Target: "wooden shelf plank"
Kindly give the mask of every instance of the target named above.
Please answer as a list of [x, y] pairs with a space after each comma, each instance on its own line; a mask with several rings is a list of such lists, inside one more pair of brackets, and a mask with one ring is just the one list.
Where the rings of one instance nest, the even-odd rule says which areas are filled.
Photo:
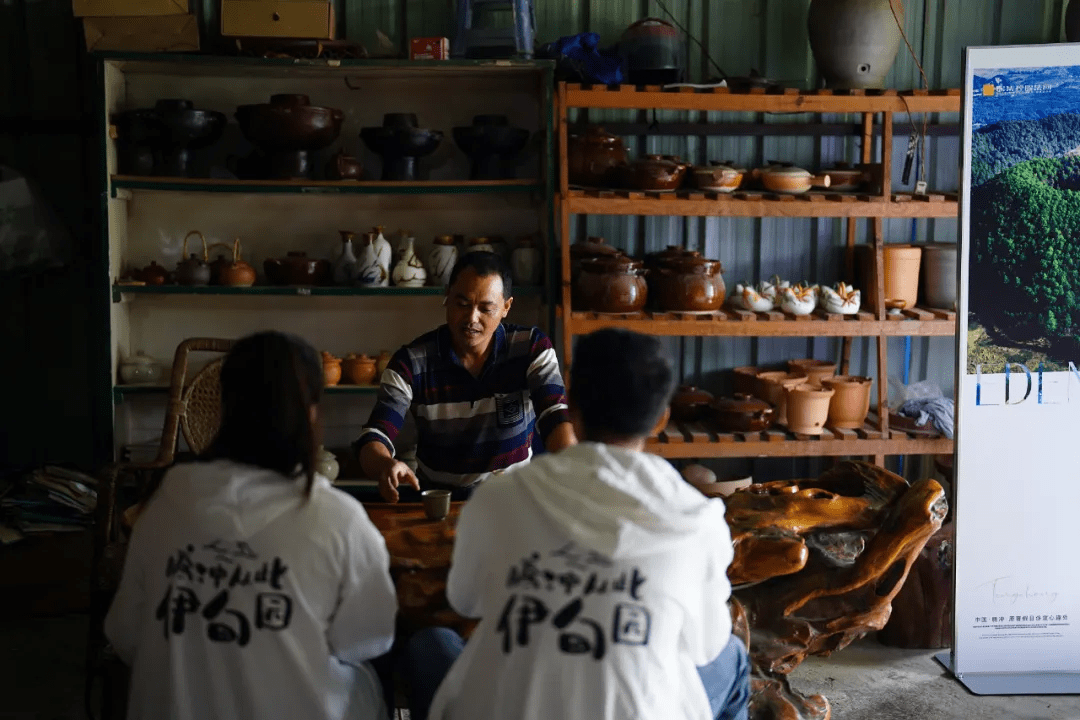
[[786, 88], [769, 92], [733, 92], [726, 88], [674, 88], [665, 90], [657, 86], [648, 86], [640, 89], [634, 86], [586, 86], [579, 84], [566, 84], [566, 107], [580, 107], [618, 109], [653, 109], [732, 112], [808, 112], [823, 113], [900, 112], [960, 113], [961, 107], [961, 91], [957, 89], [936, 90], [925, 94], [879, 90], [856, 94]]
[[903, 432], [893, 432], [886, 438], [869, 421], [860, 429], [835, 429], [828, 426], [820, 437], [793, 433], [780, 426], [758, 433], [730, 433], [711, 431], [706, 423], [670, 423], [663, 432], [647, 441], [645, 450], [670, 459], [773, 456], [779, 457], [900, 455], [952, 453], [953, 441], [943, 437], [915, 438]]
[[569, 324], [572, 334], [587, 334], [603, 328], [620, 328], [653, 335], [678, 336], [738, 336], [742, 337], [773, 336], [798, 337], [923, 336], [947, 337], [955, 335], [957, 325], [954, 312], [951, 318], [916, 319], [906, 316], [891, 316], [886, 320], [866, 319], [867, 312], [851, 316], [828, 315], [820, 312], [798, 319], [770, 319], [768, 313], [756, 313], [726, 309], [710, 315], [696, 315], [689, 319], [677, 319], [673, 313], [652, 312], [623, 315], [608, 315], [590, 312], [575, 311], [570, 314]]
[[[936, 202], [908, 201], [890, 201], [874, 196], [844, 196], [815, 192], [795, 196], [756, 192], [742, 192], [732, 195], [683, 191], [662, 196], [642, 195], [626, 192], [574, 189], [563, 199], [571, 214], [660, 216], [793, 217], [871, 217], [950, 218], [958, 216], [959, 204], [955, 193], [940, 194], [941, 200]], [[836, 201], [843, 196], [848, 201]]]
[[[446, 288], [442, 286], [404, 287], [385, 287], [369, 288], [346, 286], [269, 286], [259, 285], [248, 287], [157, 285], [136, 285], [114, 284], [112, 288], [113, 302], [120, 302], [124, 295], [140, 296], [170, 295], [193, 296], [241, 296], [254, 297], [277, 296], [324, 296], [347, 297], [374, 296], [440, 296], [445, 294]], [[541, 296], [542, 288], [538, 286], [522, 286], [513, 288], [514, 296]]]
[[154, 177], [112, 175], [111, 182], [112, 197], [117, 197], [117, 190], [182, 192], [310, 194], [328, 193], [353, 194], [457, 194], [543, 191], [542, 182], [535, 179], [403, 181], [399, 182], [367, 181], [266, 180], [249, 180], [206, 178]]

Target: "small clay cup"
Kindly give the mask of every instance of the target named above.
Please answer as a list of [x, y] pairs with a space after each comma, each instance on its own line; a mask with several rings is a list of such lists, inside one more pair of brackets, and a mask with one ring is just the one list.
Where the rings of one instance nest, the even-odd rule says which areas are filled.
[[447, 490], [426, 490], [421, 493], [422, 503], [426, 517], [431, 520], [442, 520], [448, 515], [451, 502], [451, 493]]

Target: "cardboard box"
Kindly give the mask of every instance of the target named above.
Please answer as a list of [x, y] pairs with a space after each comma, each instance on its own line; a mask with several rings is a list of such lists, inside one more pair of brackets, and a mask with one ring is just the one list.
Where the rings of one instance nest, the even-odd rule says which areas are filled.
[[328, 40], [335, 38], [335, 15], [332, 3], [328, 0], [222, 0], [221, 23], [222, 35], [228, 37], [277, 37]]
[[167, 16], [83, 18], [84, 32], [88, 51], [176, 52], [199, 51], [200, 45], [198, 22], [194, 15], [173, 15]]
[[72, 0], [73, 13], [77, 17], [119, 17], [185, 15], [189, 13], [189, 0]]
[[413, 38], [410, 42], [410, 60], [440, 60], [449, 59], [449, 43], [448, 38], [442, 37], [428, 37], [424, 38]]

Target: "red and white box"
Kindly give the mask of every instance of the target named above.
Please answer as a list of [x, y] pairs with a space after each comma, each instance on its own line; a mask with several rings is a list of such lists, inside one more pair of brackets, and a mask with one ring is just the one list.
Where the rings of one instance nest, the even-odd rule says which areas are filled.
[[412, 38], [410, 44], [410, 60], [444, 60], [449, 59], [449, 40], [445, 37], [426, 37], [424, 38]]

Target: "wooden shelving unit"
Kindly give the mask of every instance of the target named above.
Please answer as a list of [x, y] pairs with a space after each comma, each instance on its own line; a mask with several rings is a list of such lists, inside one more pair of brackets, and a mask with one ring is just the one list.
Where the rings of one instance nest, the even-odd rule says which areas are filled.
[[[956, 335], [956, 315], [953, 311], [919, 307], [889, 315], [884, 304], [883, 257], [883, 222], [885, 218], [956, 218], [959, 208], [957, 192], [936, 190], [921, 195], [891, 190], [893, 113], [960, 113], [961, 93], [958, 89], [928, 91], [864, 90], [847, 91], [780, 89], [773, 91], [733, 92], [725, 88], [662, 88], [658, 86], [593, 86], [562, 83], [556, 97], [560, 167], [557, 200], [561, 225], [561, 305], [563, 362], [569, 365], [573, 337], [610, 326], [665, 336], [705, 336], [844, 337], [841, 371], [846, 373], [852, 337], [877, 337], [877, 364], [879, 380], [888, 376], [886, 342], [889, 337], [922, 336], [950, 337]], [[802, 318], [779, 311], [763, 313], [728, 308], [708, 314], [645, 312], [628, 315], [607, 315], [573, 309], [571, 302], [570, 251], [570, 216], [577, 214], [652, 216], [822, 218], [846, 218], [847, 267], [852, 268], [856, 238], [855, 218], [869, 218], [872, 224], [873, 268], [871, 287], [863, 288], [864, 306], [878, 309], [846, 316], [818, 312]], [[862, 163], [880, 169], [877, 192], [846, 193], [825, 191], [788, 195], [757, 191], [739, 191], [729, 195], [696, 191], [650, 192], [571, 187], [568, 180], [567, 161], [569, 126], [568, 112], [571, 108], [729, 112], [858, 114], [862, 121]], [[759, 433], [720, 433], [703, 424], [673, 424], [648, 442], [649, 450], [669, 458], [781, 456], [871, 456], [880, 464], [892, 454], [932, 454], [952, 452], [952, 441], [889, 429], [886, 383], [878, 381], [877, 413], [870, 416], [863, 428], [852, 430], [827, 429], [821, 437], [796, 435], [778, 427]], [[880, 158], [871, 154], [878, 121], [882, 138]]]

